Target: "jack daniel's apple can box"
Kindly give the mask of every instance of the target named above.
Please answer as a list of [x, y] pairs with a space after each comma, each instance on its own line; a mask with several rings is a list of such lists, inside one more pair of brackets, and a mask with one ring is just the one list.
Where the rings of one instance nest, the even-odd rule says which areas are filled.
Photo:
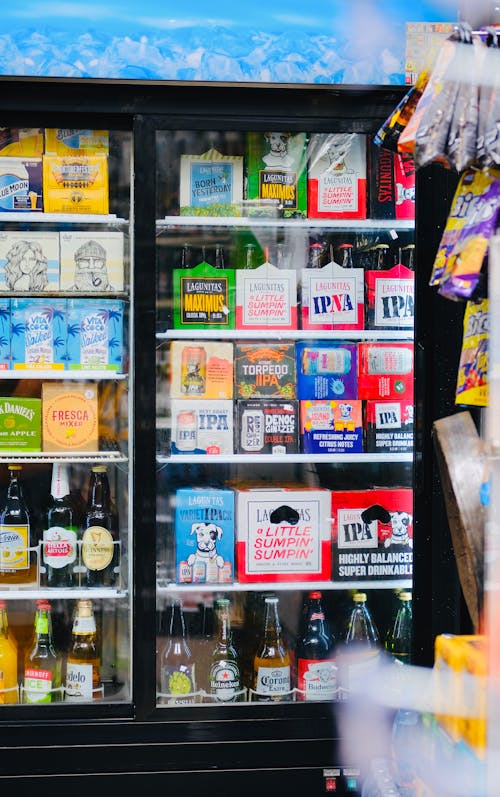
[[234, 419], [233, 421], [234, 408], [233, 401], [229, 400], [210, 401], [206, 400], [191, 400], [171, 399], [171, 454], [205, 454], [209, 455], [230, 454], [234, 453], [233, 441]]
[[232, 399], [234, 386], [233, 372], [233, 342], [189, 340], [181, 340], [170, 343], [170, 398], [189, 399]]
[[202, 262], [192, 269], [173, 269], [174, 311], [174, 329], [234, 329], [235, 323], [235, 274], [234, 269], [218, 269], [206, 262]]
[[59, 233], [43, 231], [0, 231], [0, 289], [14, 293], [58, 291], [59, 287]]
[[296, 345], [297, 379], [297, 394], [299, 399], [358, 399], [357, 374], [357, 345], [352, 343], [317, 341], [298, 341]]
[[37, 398], [0, 397], [0, 450], [7, 451], [36, 452], [41, 451], [41, 400]]
[[252, 132], [247, 134], [246, 164], [247, 168], [247, 215], [267, 215], [281, 217], [307, 217], [307, 184], [306, 147], [307, 137], [305, 133], [276, 132]]
[[413, 400], [414, 386], [414, 369], [413, 365], [414, 355], [413, 343], [388, 342], [384, 343], [370, 343], [364, 342], [358, 344], [358, 359], [359, 363], [358, 384], [358, 394], [361, 399]]
[[235, 395], [236, 399], [248, 399], [261, 398], [290, 400], [296, 398], [296, 375], [295, 342], [274, 343], [235, 343], [234, 356], [234, 373]]
[[367, 329], [413, 329], [414, 323], [414, 271], [401, 264], [399, 264], [388, 270], [369, 270], [365, 271], [367, 306], [367, 312], [366, 325]]
[[393, 489], [381, 489], [342, 491], [332, 490], [331, 495], [331, 508], [333, 551], [333, 582], [352, 582], [396, 580], [411, 579], [413, 570], [413, 491], [405, 488]]
[[183, 487], [176, 490], [175, 503], [175, 540], [176, 562], [176, 580], [178, 584], [193, 583], [232, 583], [234, 577], [235, 521], [234, 491], [228, 489], [222, 489], [195, 487]]
[[323, 330], [344, 329], [364, 329], [364, 271], [360, 268], [344, 268], [333, 261], [319, 269], [302, 269], [301, 276], [301, 325], [303, 329]]
[[0, 212], [39, 212], [44, 210], [42, 190], [42, 158], [0, 157]]
[[21, 369], [63, 370], [67, 355], [67, 305], [65, 299], [49, 299], [11, 298], [11, 347], [12, 369]]
[[109, 213], [108, 161], [107, 154], [95, 154], [93, 155], [71, 156], [43, 155], [43, 186], [44, 212], [90, 214], [105, 214]]
[[307, 152], [308, 174], [308, 217], [315, 218], [366, 219], [366, 138], [363, 134], [349, 133], [317, 133], [310, 136]]
[[366, 401], [366, 451], [372, 453], [409, 453], [413, 452], [414, 436], [414, 404], [407, 401]]
[[300, 432], [301, 448], [304, 453], [330, 454], [361, 453], [363, 449], [362, 401], [358, 400], [301, 400], [300, 405]]
[[331, 568], [330, 491], [326, 489], [242, 488], [236, 490], [236, 538], [237, 575], [239, 583], [270, 583], [302, 581], [329, 580], [331, 576]]
[[60, 284], [61, 290], [86, 292], [116, 292], [124, 290], [124, 236], [122, 232], [86, 231], [60, 231], [60, 255], [61, 261]]
[[235, 446], [236, 453], [251, 454], [271, 453], [276, 454], [298, 453], [298, 402], [294, 400], [288, 401], [271, 401], [262, 399], [260, 400], [237, 400], [236, 405], [236, 415]]
[[73, 371], [90, 370], [123, 372], [123, 348], [124, 302], [120, 300], [96, 299], [71, 299], [67, 300], [68, 321], [67, 369]]
[[279, 269], [270, 263], [265, 263], [254, 269], [237, 269], [236, 274], [236, 329], [268, 329], [293, 330], [297, 329], [297, 282], [295, 269]]

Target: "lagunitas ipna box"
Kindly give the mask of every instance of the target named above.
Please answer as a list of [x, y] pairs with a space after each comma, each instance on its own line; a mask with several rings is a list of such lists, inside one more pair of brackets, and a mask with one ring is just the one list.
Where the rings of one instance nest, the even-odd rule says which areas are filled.
[[67, 351], [67, 308], [65, 299], [46, 298], [11, 298], [11, 347], [12, 369], [21, 369], [63, 370], [66, 361]]
[[266, 262], [254, 269], [237, 269], [236, 274], [236, 329], [268, 329], [291, 330], [297, 329], [297, 284], [296, 273], [294, 269], [280, 269], [270, 263]]
[[332, 454], [359, 453], [363, 451], [362, 404], [361, 400], [301, 400], [300, 405], [300, 436], [301, 450], [305, 453]]
[[41, 400], [36, 398], [0, 397], [0, 450], [28, 452], [41, 452]]
[[190, 400], [172, 399], [171, 404], [171, 454], [204, 454], [213, 455], [233, 453], [233, 432], [234, 426], [233, 415], [234, 409], [232, 400], [221, 400], [217, 401], [203, 400], [194, 401]]
[[296, 375], [295, 342], [271, 343], [235, 343], [234, 354], [234, 373], [235, 395], [236, 399], [250, 399], [257, 398], [284, 399], [288, 400], [296, 398]]
[[363, 134], [349, 133], [318, 133], [311, 135], [307, 150], [308, 172], [308, 217], [315, 218], [366, 219], [366, 138]]
[[183, 487], [176, 490], [175, 503], [175, 541], [176, 563], [176, 581], [181, 584], [192, 583], [232, 583], [234, 575], [235, 531], [235, 520], [234, 491], [227, 489], [221, 489], [197, 487]]
[[9, 231], [0, 231], [0, 290], [5, 290], [13, 293], [58, 291], [60, 286], [59, 233], [44, 231], [27, 231], [13, 230]]
[[170, 343], [170, 397], [188, 399], [231, 399], [233, 395], [233, 342], [201, 341], [197, 340], [189, 341], [180, 340]]
[[388, 342], [382, 343], [370, 343], [364, 342], [358, 344], [358, 394], [360, 399], [404, 399], [409, 401], [413, 399], [414, 386], [413, 381], [413, 364], [414, 352], [413, 343]]
[[331, 509], [333, 552], [333, 569], [332, 578], [334, 582], [401, 580], [412, 578], [413, 566], [413, 490], [404, 488], [394, 489], [381, 488], [368, 490], [331, 491]]
[[124, 301], [118, 300], [81, 298], [77, 299], [69, 298], [67, 302], [67, 312], [68, 332], [66, 368], [71, 371], [89, 370], [122, 372], [123, 366]]
[[330, 490], [325, 489], [299, 489], [273, 488], [265, 489], [248, 487], [236, 489], [236, 538], [237, 578], [240, 583], [261, 583], [327, 580], [331, 578]]
[[298, 453], [298, 402], [294, 400], [288, 401], [273, 401], [263, 400], [237, 400], [236, 406], [235, 453], [254, 454], [270, 453], [277, 454]]
[[360, 268], [345, 268], [332, 261], [320, 269], [310, 268], [302, 269], [301, 276], [301, 325], [303, 329], [321, 330], [346, 329], [364, 329], [364, 271]]
[[41, 212], [44, 208], [42, 190], [42, 158], [0, 157], [0, 212]]
[[414, 434], [414, 407], [412, 402], [406, 401], [374, 401], [368, 400], [366, 404], [366, 451], [372, 453], [409, 453], [413, 452]]
[[343, 342], [309, 341], [298, 341], [296, 345], [297, 379], [297, 394], [299, 399], [358, 399], [357, 378], [357, 349], [356, 344]]
[[107, 214], [109, 210], [108, 169], [108, 157], [102, 153], [94, 155], [69, 156], [43, 155], [43, 186], [44, 208], [45, 212], [91, 214]]
[[98, 420], [98, 387], [96, 383], [90, 382], [68, 382], [60, 383], [55, 381], [42, 383], [42, 451], [90, 451], [97, 452], [99, 447]]
[[247, 134], [246, 162], [247, 166], [247, 215], [268, 215], [282, 217], [307, 217], [306, 134], [285, 132], [252, 132]]

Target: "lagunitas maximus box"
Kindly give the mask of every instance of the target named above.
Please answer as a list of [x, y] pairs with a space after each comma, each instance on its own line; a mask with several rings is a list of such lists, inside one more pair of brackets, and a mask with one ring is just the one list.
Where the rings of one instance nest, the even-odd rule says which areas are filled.
[[90, 382], [47, 382], [42, 384], [42, 451], [90, 451], [97, 452], [99, 448], [98, 419], [98, 387], [96, 383]]
[[123, 372], [123, 356], [124, 302], [120, 300], [104, 299], [78, 299], [68, 298], [67, 303], [67, 314], [68, 332], [66, 369], [72, 371], [90, 370]]
[[365, 271], [367, 305], [366, 324], [366, 329], [412, 329], [414, 325], [414, 272], [401, 263], [388, 270], [369, 270]]
[[298, 453], [298, 402], [294, 400], [288, 401], [273, 401], [261, 399], [259, 400], [237, 400], [236, 406], [235, 453], [254, 454], [270, 453], [277, 454]]
[[413, 343], [387, 342], [383, 343], [375, 342], [364, 342], [358, 344], [358, 396], [362, 399], [389, 399], [393, 400], [404, 399], [408, 401], [413, 401], [414, 385], [414, 348]]
[[273, 399], [277, 398], [290, 400], [296, 398], [296, 375], [295, 342], [271, 343], [235, 343], [234, 352], [234, 374], [235, 398], [239, 399], [268, 398]]
[[306, 145], [307, 137], [305, 133], [276, 132], [251, 132], [247, 134], [246, 155], [247, 181], [247, 215], [266, 215], [282, 217], [307, 217], [307, 188]]
[[333, 551], [332, 580], [336, 582], [400, 580], [411, 579], [413, 570], [413, 493], [411, 489], [403, 488], [389, 489], [381, 489], [331, 491], [331, 510]]
[[267, 262], [254, 269], [237, 269], [236, 274], [236, 329], [268, 329], [293, 330], [297, 329], [297, 284], [296, 273], [294, 269], [280, 269]]
[[11, 312], [11, 300], [8, 298], [0, 298], [0, 370], [7, 370], [12, 367], [11, 354], [11, 326], [10, 322]]
[[14, 293], [27, 292], [46, 292], [59, 290], [60, 284], [59, 233], [44, 231], [17, 231], [0, 231], [0, 289]]
[[317, 133], [311, 135], [307, 149], [308, 177], [308, 217], [315, 218], [366, 219], [366, 135], [352, 133]]
[[414, 407], [412, 402], [407, 401], [379, 401], [367, 400], [365, 419], [366, 423], [365, 436], [366, 451], [372, 453], [409, 453], [413, 452], [414, 436]]
[[176, 580], [178, 584], [195, 583], [232, 583], [234, 578], [235, 538], [235, 509], [234, 492], [229, 489], [219, 489], [207, 487], [182, 487], [177, 490], [175, 496], [175, 534]]
[[24, 157], [29, 158], [41, 156], [43, 154], [44, 142], [44, 133], [43, 128], [8, 128], [0, 127], [0, 156], [19, 157]]
[[378, 146], [371, 142], [368, 147], [369, 201], [369, 217], [375, 219], [413, 219], [415, 215], [415, 172], [414, 161], [411, 156], [400, 154]]
[[43, 155], [43, 186], [44, 208], [45, 212], [91, 214], [109, 214], [108, 167], [108, 159], [106, 154], [96, 154], [94, 155], [69, 156]]
[[54, 129], [52, 128], [45, 128], [45, 154], [70, 155], [76, 156], [83, 155], [89, 155], [99, 153], [109, 154], [109, 131], [105, 130]]
[[352, 343], [317, 341], [297, 341], [296, 346], [297, 380], [297, 395], [299, 399], [358, 399], [357, 374], [357, 345]]
[[345, 268], [332, 261], [320, 269], [310, 268], [302, 269], [301, 276], [301, 328], [310, 330], [359, 329], [364, 329], [364, 271], [360, 268]]
[[117, 292], [124, 290], [124, 236], [122, 232], [69, 230], [60, 232], [60, 284], [61, 290], [90, 292]]
[[332, 454], [359, 453], [363, 451], [362, 401], [358, 400], [301, 400], [300, 405], [300, 438], [301, 450], [305, 453]]
[[231, 399], [233, 395], [233, 343], [195, 340], [191, 341], [171, 341], [170, 348], [170, 397], [188, 399]]
[[13, 297], [11, 301], [11, 347], [12, 369], [21, 369], [63, 370], [67, 355], [67, 309], [66, 300], [51, 298], [43, 299], [17, 298]]
[[173, 269], [174, 311], [174, 329], [181, 329], [190, 328], [197, 329], [235, 329], [235, 274], [234, 269], [218, 269], [204, 261], [191, 269]]
[[41, 400], [37, 398], [0, 397], [0, 450], [28, 452], [41, 452]]
[[44, 210], [42, 187], [42, 158], [0, 157], [0, 212], [40, 212]]
[[237, 579], [239, 583], [270, 583], [325, 580], [330, 579], [331, 573], [330, 490], [324, 489], [250, 488], [242, 487], [236, 490], [236, 541]]
[[171, 454], [205, 454], [209, 455], [230, 454], [234, 453], [233, 440], [234, 421], [233, 416], [234, 410], [233, 401], [229, 400], [212, 401], [208, 400], [193, 400], [171, 399]]

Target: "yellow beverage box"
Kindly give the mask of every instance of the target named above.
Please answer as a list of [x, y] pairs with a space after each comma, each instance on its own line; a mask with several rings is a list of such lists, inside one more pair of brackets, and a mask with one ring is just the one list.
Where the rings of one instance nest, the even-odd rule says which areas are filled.
[[98, 389], [97, 384], [92, 382], [70, 383], [47, 382], [42, 384], [42, 451], [98, 451], [99, 443], [98, 402]]
[[0, 156], [10, 156], [31, 158], [41, 156], [43, 152], [44, 141], [43, 128], [6, 128], [0, 127]]
[[43, 185], [44, 207], [45, 212], [67, 213], [104, 214], [109, 213], [108, 159], [105, 154], [97, 154], [89, 156], [69, 156], [43, 155]]
[[459, 738], [462, 720], [462, 674], [464, 663], [464, 647], [457, 641], [457, 636], [450, 634], [441, 634], [435, 638], [435, 656], [433, 672], [435, 689], [434, 694], [436, 706], [436, 718], [438, 723], [449, 735], [454, 742]]
[[464, 666], [467, 708], [466, 716], [464, 718], [462, 733], [464, 740], [481, 759], [484, 755], [486, 744], [487, 687], [488, 663], [488, 648], [486, 636], [477, 635], [467, 638], [464, 642]]
[[97, 153], [109, 154], [109, 131], [105, 130], [54, 129], [48, 127], [45, 131], [45, 154], [68, 155], [91, 155]]

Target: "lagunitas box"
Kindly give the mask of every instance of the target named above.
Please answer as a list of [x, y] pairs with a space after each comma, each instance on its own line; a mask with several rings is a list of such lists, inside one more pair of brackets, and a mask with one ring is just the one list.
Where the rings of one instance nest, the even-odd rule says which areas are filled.
[[254, 269], [237, 269], [236, 274], [236, 329], [262, 329], [293, 330], [297, 329], [297, 286], [296, 273], [294, 269], [280, 269], [267, 262]]
[[358, 400], [301, 400], [300, 405], [300, 446], [303, 453], [330, 454], [361, 453], [363, 448], [362, 402]]
[[365, 271], [367, 305], [366, 324], [366, 329], [413, 329], [415, 313], [414, 302], [414, 272], [401, 263], [388, 270], [369, 270]]
[[197, 340], [189, 341], [180, 340], [170, 343], [170, 397], [188, 399], [231, 399], [233, 395], [233, 342], [201, 341]]
[[252, 132], [247, 134], [246, 156], [247, 178], [247, 215], [268, 215], [282, 217], [307, 217], [307, 207], [306, 134], [285, 132]]
[[108, 167], [108, 157], [104, 154], [72, 156], [43, 155], [43, 186], [44, 208], [45, 212], [91, 214], [107, 214], [109, 210]]
[[234, 329], [235, 323], [235, 274], [234, 269], [217, 269], [205, 261], [190, 269], [173, 269], [174, 310], [174, 329]]
[[358, 396], [362, 399], [404, 399], [408, 401], [413, 401], [414, 385], [414, 369], [413, 365], [414, 355], [413, 343], [387, 342], [383, 343], [373, 342], [358, 343]]
[[366, 451], [370, 453], [409, 453], [413, 452], [414, 436], [414, 407], [412, 402], [407, 401], [379, 401], [367, 400], [366, 405], [366, 412], [365, 416], [366, 424], [365, 434], [366, 444]]
[[236, 406], [235, 453], [254, 454], [270, 453], [277, 454], [298, 453], [298, 402], [294, 400], [288, 401], [273, 401], [261, 399], [262, 400], [237, 400]]
[[240, 399], [266, 398], [271, 399], [284, 399], [288, 400], [296, 398], [296, 375], [295, 342], [271, 342], [269, 343], [235, 343], [234, 350], [234, 374], [235, 398]]
[[415, 215], [415, 172], [414, 161], [411, 156], [395, 153], [389, 150], [371, 143], [368, 148], [369, 178], [369, 217], [375, 219], [413, 219]]
[[12, 368], [11, 351], [11, 300], [8, 298], [0, 298], [0, 371]]
[[13, 369], [63, 370], [67, 355], [67, 308], [65, 299], [45, 298], [11, 298], [11, 356]]
[[58, 291], [60, 286], [59, 232], [43, 231], [0, 231], [0, 290], [5, 290], [13, 293]]
[[42, 450], [46, 452], [56, 451], [73, 451], [77, 452], [88, 451], [97, 452], [99, 448], [98, 419], [98, 383], [83, 382], [48, 382], [42, 384]]
[[234, 408], [232, 400], [220, 400], [216, 401], [204, 400], [193, 401], [189, 400], [171, 399], [171, 454], [205, 454], [209, 455], [230, 454], [234, 453], [233, 438], [234, 423], [233, 416]]
[[357, 374], [357, 348], [356, 344], [342, 342], [310, 341], [298, 341], [296, 345], [297, 383], [297, 395], [299, 399], [358, 399]]
[[124, 236], [122, 232], [84, 231], [69, 230], [60, 232], [60, 284], [61, 290], [90, 292], [117, 292], [124, 290]]
[[191, 216], [242, 216], [243, 184], [243, 156], [226, 156], [213, 148], [199, 155], [181, 155], [180, 162], [180, 214]]
[[29, 158], [42, 156], [44, 144], [44, 133], [43, 128], [0, 128], [0, 156], [19, 157], [24, 157]]
[[331, 577], [330, 491], [326, 489], [248, 488], [243, 487], [236, 490], [236, 541], [237, 579], [239, 583], [270, 583], [327, 580]]
[[333, 553], [332, 578], [333, 582], [352, 582], [398, 580], [411, 580], [413, 571], [413, 490], [404, 488], [395, 489], [382, 488], [366, 490], [332, 490], [331, 495], [331, 512]]
[[42, 189], [42, 158], [0, 157], [0, 212], [40, 212], [44, 209]]
[[332, 261], [320, 269], [310, 268], [302, 269], [301, 276], [301, 328], [310, 330], [359, 329], [364, 329], [364, 271], [360, 268], [345, 268]]
[[313, 218], [366, 219], [366, 135], [352, 133], [318, 133], [311, 135], [307, 149], [308, 177], [308, 217]]
[[36, 398], [0, 397], [0, 450], [7, 451], [36, 452], [41, 451], [41, 400]]
[[83, 155], [88, 155], [100, 153], [109, 154], [109, 131], [105, 130], [54, 129], [50, 128], [45, 128], [45, 154], [70, 155], [76, 156]]
[[105, 299], [77, 299], [69, 298], [67, 302], [67, 315], [68, 331], [66, 368], [70, 371], [92, 370], [123, 372], [123, 356], [124, 302], [119, 300]]
[[175, 536], [176, 580], [178, 584], [195, 583], [206, 584], [218, 583], [223, 584], [232, 583], [234, 578], [235, 538], [235, 511], [234, 492], [229, 489], [221, 489], [198, 487], [184, 487], [177, 490], [175, 496]]

